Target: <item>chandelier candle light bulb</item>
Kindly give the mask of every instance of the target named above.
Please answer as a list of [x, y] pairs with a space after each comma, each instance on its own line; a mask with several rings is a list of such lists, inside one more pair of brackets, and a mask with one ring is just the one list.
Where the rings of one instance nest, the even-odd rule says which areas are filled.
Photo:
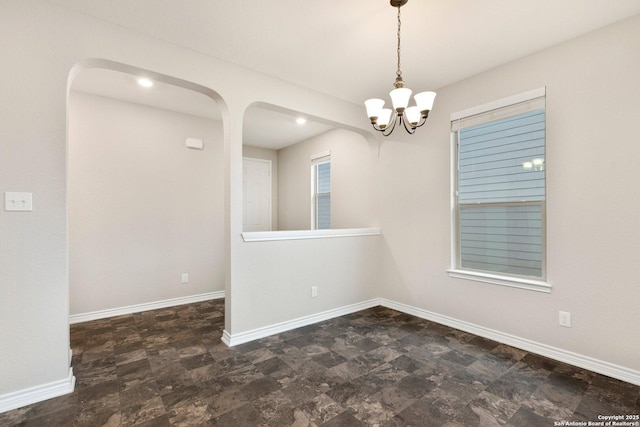
[[412, 93], [411, 89], [402, 87], [398, 87], [400, 88], [393, 89], [389, 94], [391, 98], [394, 110], [399, 114], [402, 114], [407, 107]]
[[377, 119], [378, 119], [383, 108], [385, 103], [382, 99], [373, 98], [365, 101], [365, 105], [367, 112], [368, 117], [371, 119], [372, 123], [375, 123]]
[[368, 116], [374, 129], [383, 133], [384, 137], [390, 135], [393, 131], [397, 123], [400, 122], [408, 133], [413, 134], [416, 128], [424, 125], [432, 108], [436, 96], [436, 92], [428, 91], [419, 93], [414, 96], [416, 106], [409, 106], [412, 91], [404, 86], [400, 64], [401, 19], [400, 8], [409, 0], [390, 0], [390, 4], [398, 9], [397, 54], [397, 67], [396, 78], [394, 84], [394, 88], [389, 94], [392, 100], [393, 110], [384, 108], [385, 100], [374, 98], [365, 101], [365, 105]]
[[412, 106], [407, 108], [406, 108], [405, 112], [406, 118], [412, 127], [416, 127], [419, 122], [421, 115], [420, 111], [419, 111], [417, 106]]
[[389, 124], [391, 120], [392, 113], [392, 109], [381, 109], [379, 113], [378, 124], [378, 125], [381, 129], [385, 129]]

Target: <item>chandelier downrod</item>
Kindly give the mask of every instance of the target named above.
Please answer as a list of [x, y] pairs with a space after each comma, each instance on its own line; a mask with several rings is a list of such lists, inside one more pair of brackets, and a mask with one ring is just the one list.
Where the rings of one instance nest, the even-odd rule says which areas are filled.
[[434, 92], [422, 92], [415, 95], [414, 97], [416, 105], [409, 107], [408, 105], [412, 92], [409, 88], [405, 88], [401, 68], [401, 7], [406, 4], [409, 0], [390, 0], [391, 7], [397, 7], [397, 65], [396, 78], [393, 85], [394, 89], [389, 93], [392, 100], [393, 110], [384, 107], [384, 100], [375, 98], [365, 101], [368, 116], [374, 129], [381, 132], [385, 136], [390, 135], [395, 128], [397, 123], [400, 122], [409, 134], [415, 133], [416, 128], [424, 125], [432, 108], [436, 93]]
[[401, 62], [401, 17], [400, 13], [401, 5], [407, 2], [409, 0], [405, 0], [402, 2], [397, 2], [391, 1], [391, 4], [398, 3], [397, 9], [397, 63], [396, 80], [394, 84], [396, 88], [405, 86], [402, 79]]

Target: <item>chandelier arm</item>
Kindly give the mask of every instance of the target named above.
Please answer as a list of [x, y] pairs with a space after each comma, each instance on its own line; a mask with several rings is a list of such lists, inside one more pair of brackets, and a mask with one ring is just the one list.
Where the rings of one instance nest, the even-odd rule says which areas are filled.
[[423, 126], [426, 123], [428, 116], [422, 116], [419, 122], [415, 127], [416, 128]]
[[383, 136], [388, 136], [392, 133], [396, 126], [398, 120], [398, 116], [396, 113], [393, 117], [392, 122], [383, 132]]
[[381, 128], [377, 125], [378, 124], [372, 123], [372, 127], [377, 131], [382, 132], [385, 130]]
[[379, 131], [377, 132], [382, 132], [384, 136], [388, 136], [393, 130], [395, 127], [397, 114], [393, 114], [391, 122], [385, 127], [381, 128], [377, 123], [373, 122], [371, 123], [374, 130]]
[[415, 132], [415, 127], [411, 126], [407, 126], [407, 121], [405, 118], [403, 121], [403, 117], [400, 117], [400, 121], [401, 121], [406, 131], [410, 134], [414, 134]]

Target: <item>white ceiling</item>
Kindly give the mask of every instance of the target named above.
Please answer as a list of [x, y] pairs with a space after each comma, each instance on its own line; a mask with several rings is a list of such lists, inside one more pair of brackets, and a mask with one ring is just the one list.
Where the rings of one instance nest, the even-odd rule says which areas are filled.
[[[48, 0], [71, 9], [191, 49], [356, 103], [373, 96], [384, 97], [395, 79], [396, 9], [390, 6], [388, 0], [276, 0]], [[410, 0], [402, 9], [402, 69], [408, 87], [418, 90], [435, 90], [472, 75], [639, 13], [639, 0]]]
[[119, 99], [125, 101], [207, 118], [215, 120], [221, 120], [221, 113], [215, 101], [211, 98], [199, 92], [185, 89], [177, 86], [155, 81], [152, 88], [144, 88], [138, 84], [137, 80], [140, 76], [108, 69], [94, 68], [88, 68], [82, 70], [72, 81], [71, 90]]
[[[370, 97], [386, 98], [395, 77], [396, 57], [396, 10], [385, 0], [168, 0], [47, 0], [53, 3], [177, 45], [209, 55], [358, 104]], [[402, 9], [402, 70], [406, 85], [416, 91], [436, 90], [460, 80], [639, 13], [639, 0], [411, 0]]]
[[[267, 106], [260, 106], [252, 105], [245, 112], [243, 120], [243, 143], [246, 145], [268, 148], [277, 150], [308, 139], [312, 137], [330, 131], [336, 127], [315, 121], [294, 112], [288, 112], [278, 108], [271, 108]], [[300, 117], [308, 120], [303, 124], [296, 123], [296, 119]]]
[[[112, 98], [134, 103], [220, 121], [221, 113], [215, 101], [202, 93], [157, 81], [151, 88], [145, 88], [139, 85], [137, 80], [140, 76], [108, 69], [90, 68], [81, 71], [73, 80], [70, 90]], [[277, 150], [331, 130], [333, 126], [317, 122], [294, 112], [264, 105], [251, 105], [245, 113], [243, 127], [243, 144]], [[298, 117], [305, 117], [308, 121], [302, 125], [295, 122]]]

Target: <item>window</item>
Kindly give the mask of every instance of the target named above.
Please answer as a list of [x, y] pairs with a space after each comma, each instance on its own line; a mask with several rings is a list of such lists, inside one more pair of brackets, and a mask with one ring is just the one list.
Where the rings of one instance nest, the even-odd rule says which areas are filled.
[[454, 247], [451, 276], [461, 277], [540, 290], [549, 290], [549, 285], [545, 283], [545, 94], [544, 88], [452, 115], [452, 148], [455, 170], [453, 178], [453, 231]]
[[330, 229], [331, 225], [331, 165], [330, 156], [326, 155], [319, 157], [312, 157], [312, 229]]

